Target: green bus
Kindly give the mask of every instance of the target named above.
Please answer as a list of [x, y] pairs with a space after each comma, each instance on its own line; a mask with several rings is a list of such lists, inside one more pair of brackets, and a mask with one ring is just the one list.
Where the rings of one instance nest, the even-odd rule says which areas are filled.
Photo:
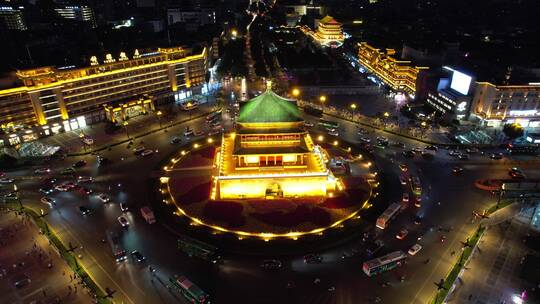
[[209, 261], [215, 264], [219, 262], [221, 258], [218, 254], [218, 248], [209, 244], [203, 242], [186, 236], [181, 236], [178, 240], [178, 248], [191, 257], [195, 256], [204, 260]]
[[327, 129], [337, 129], [339, 127], [339, 123], [333, 121], [323, 120], [325, 119], [320, 119], [318, 123], [318, 125], [323, 127]]
[[191, 303], [204, 304], [209, 304], [210, 302], [209, 295], [192, 282], [185, 276], [179, 276], [175, 275], [174, 277], [169, 278], [170, 283]]

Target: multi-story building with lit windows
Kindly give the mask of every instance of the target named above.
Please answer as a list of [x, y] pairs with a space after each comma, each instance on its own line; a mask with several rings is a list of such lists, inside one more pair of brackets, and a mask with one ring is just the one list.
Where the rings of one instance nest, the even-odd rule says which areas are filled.
[[427, 67], [420, 67], [412, 65], [410, 61], [406, 61], [398, 60], [393, 57], [396, 53], [394, 49], [387, 49], [383, 51], [372, 46], [365, 42], [360, 42], [359, 47], [358, 56], [360, 64], [369, 72], [373, 74], [385, 84], [394, 90], [403, 92], [414, 95], [416, 92], [418, 83], [422, 78], [423, 71], [427, 70]]
[[475, 92], [472, 103], [472, 113], [481, 118], [484, 123], [489, 126], [501, 126], [507, 123], [519, 122], [523, 127], [536, 128], [540, 127], [540, 83], [532, 83], [520, 85], [497, 85], [487, 82], [477, 82]]
[[17, 7], [13, 6], [0, 6], [0, 19], [4, 28], [11, 30], [15, 30], [24, 31], [28, 29], [26, 23], [24, 19], [23, 14], [24, 7], [20, 6]]
[[93, 9], [87, 6], [62, 6], [64, 7], [55, 8], [55, 12], [62, 18], [81, 22], [86, 23], [93, 27], [97, 27]]
[[201, 90], [206, 75], [208, 55], [206, 47], [199, 53], [193, 54], [192, 49], [176, 47], [172, 48], [160, 48], [150, 52], [140, 53], [136, 50], [130, 59], [122, 52], [117, 60], [108, 54], [103, 63], [98, 63], [97, 57], [92, 57], [90, 67], [81, 68], [69, 67], [46, 67], [17, 71], [22, 86], [0, 90], [0, 126], [4, 132], [0, 137], [0, 145], [13, 145], [39, 137], [80, 128], [87, 124], [108, 119], [114, 122], [119, 122], [153, 109], [153, 99], [174, 96], [175, 100], [185, 99]]
[[266, 92], [252, 99], [241, 106], [237, 122], [236, 132], [224, 135], [222, 143], [216, 154], [213, 176], [213, 186], [211, 199], [264, 199], [310, 197], [327, 197], [342, 189], [343, 185], [332, 173], [327, 167], [328, 157], [326, 151], [314, 143], [304, 127], [304, 121], [295, 101], [286, 99], [277, 95], [268, 88]]

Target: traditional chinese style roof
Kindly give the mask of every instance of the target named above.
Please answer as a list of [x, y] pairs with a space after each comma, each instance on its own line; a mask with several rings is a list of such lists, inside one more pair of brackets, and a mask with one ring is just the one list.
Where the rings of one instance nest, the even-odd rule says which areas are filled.
[[243, 104], [240, 110], [237, 122], [240, 123], [267, 123], [290, 122], [299, 122], [303, 121], [301, 114], [294, 100], [287, 99], [275, 94], [272, 90], [268, 89], [267, 91]]
[[339, 25], [342, 23], [337, 22], [334, 18], [328, 15], [326, 16], [322, 19], [318, 22], [320, 23], [325, 24], [334, 24]]

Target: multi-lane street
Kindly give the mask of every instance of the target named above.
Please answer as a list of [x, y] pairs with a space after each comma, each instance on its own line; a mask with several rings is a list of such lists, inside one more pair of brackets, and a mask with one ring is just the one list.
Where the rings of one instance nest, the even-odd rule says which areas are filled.
[[[34, 174], [35, 167], [7, 173], [15, 179], [25, 206], [48, 211], [47, 220], [65, 243], [70, 242], [83, 248], [77, 250], [83, 264], [101, 287], [115, 289], [114, 300], [119, 303], [158, 303], [185, 302], [181, 295], [167, 288], [168, 278], [175, 274], [184, 274], [212, 296], [215, 303], [367, 303], [378, 297], [385, 303], [426, 303], [434, 294], [437, 286], [433, 285], [446, 275], [457, 256], [451, 253], [460, 250], [461, 244], [475, 228], [472, 213], [492, 205], [497, 197], [474, 188], [473, 183], [478, 178], [508, 178], [508, 167], [518, 166], [530, 177], [540, 177], [540, 170], [530, 158], [492, 160], [486, 154], [472, 153], [469, 160], [462, 160], [448, 155], [448, 150], [440, 149], [431, 160], [418, 156], [407, 158], [402, 155], [403, 150], [418, 147], [424, 149], [425, 145], [415, 141], [368, 129], [366, 135], [359, 135], [357, 126], [347, 121], [325, 117], [340, 123], [338, 140], [359, 144], [359, 137], [369, 137], [373, 143], [379, 135], [387, 137], [390, 143], [386, 148], [374, 147], [373, 155], [381, 180], [379, 205], [373, 207], [382, 212], [389, 203], [401, 200], [404, 190], [399, 180], [400, 164], [406, 164], [410, 173], [419, 176], [423, 189], [422, 206], [416, 209], [412, 207], [401, 214], [383, 231], [377, 230], [372, 222], [365, 225], [386, 244], [377, 255], [397, 250], [407, 251], [414, 243], [424, 246], [419, 253], [409, 258], [405, 266], [370, 279], [361, 271], [362, 262], [369, 258], [365, 251], [366, 244], [359, 238], [328, 250], [317, 252], [324, 260], [319, 264], [305, 264], [301, 254], [278, 256], [230, 254], [224, 253], [223, 263], [216, 265], [188, 257], [178, 250], [175, 235], [186, 227], [173, 227], [158, 218], [157, 224], [148, 225], [140, 215], [138, 210], [141, 206], [154, 204], [150, 179], [159, 176], [160, 161], [189, 142], [182, 134], [186, 126], [198, 130], [203, 128], [206, 119], [199, 118], [136, 140], [134, 146], [143, 141], [144, 146], [155, 151], [150, 157], [136, 156], [125, 143], [99, 153], [111, 160], [111, 164], [99, 168], [95, 154], [55, 160], [46, 165], [52, 169], [50, 176], [58, 177], [57, 185], [64, 181], [75, 181], [73, 177], [60, 175], [61, 170], [80, 160], [85, 160], [87, 165], [77, 170], [76, 176], [92, 176], [94, 180], [83, 185], [94, 192], [88, 195], [78, 191], [54, 192], [47, 196], [56, 200], [56, 205], [51, 208], [39, 201], [45, 195], [37, 191], [44, 186], [45, 175]], [[123, 231], [121, 240], [128, 253], [128, 261], [118, 264], [113, 260], [111, 249], [106, 240], [106, 230]], [[261, 269], [260, 264], [264, 258], [279, 258], [283, 263], [283, 269], [273, 271]], [[147, 258], [146, 263], [138, 263], [129, 254], [132, 250], [138, 250]], [[404, 228], [410, 232], [404, 240], [395, 239], [396, 232]], [[98, 193], [104, 193], [111, 198], [111, 203], [105, 204], [96, 198]], [[122, 228], [117, 220], [123, 214], [129, 222], [129, 228]], [[306, 120], [314, 123], [313, 132], [320, 132], [316, 117], [306, 116]], [[182, 144], [171, 144], [170, 140], [173, 135], [182, 137]], [[347, 259], [342, 258], [343, 253], [355, 249], [358, 253]], [[81, 215], [80, 205], [91, 209], [91, 214]], [[452, 168], [457, 165], [463, 168], [461, 175], [453, 173]], [[128, 203], [129, 211], [121, 212], [120, 202]], [[413, 222], [417, 214], [424, 219], [419, 226]], [[157, 270], [154, 278], [148, 269], [150, 264]], [[225, 126], [230, 127], [229, 114], [225, 113]], [[261, 252], [273, 243], [261, 243]], [[396, 142], [404, 143], [405, 148], [397, 147]], [[334, 140], [333, 136], [325, 135], [325, 140]]]

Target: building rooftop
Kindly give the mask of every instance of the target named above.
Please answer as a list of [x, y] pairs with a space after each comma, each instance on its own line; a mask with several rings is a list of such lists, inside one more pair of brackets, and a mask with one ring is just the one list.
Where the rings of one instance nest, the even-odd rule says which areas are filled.
[[301, 114], [294, 100], [287, 99], [275, 94], [272, 90], [268, 89], [266, 92], [250, 100], [241, 106], [237, 123], [263, 123], [286, 122], [298, 122], [303, 121]]

